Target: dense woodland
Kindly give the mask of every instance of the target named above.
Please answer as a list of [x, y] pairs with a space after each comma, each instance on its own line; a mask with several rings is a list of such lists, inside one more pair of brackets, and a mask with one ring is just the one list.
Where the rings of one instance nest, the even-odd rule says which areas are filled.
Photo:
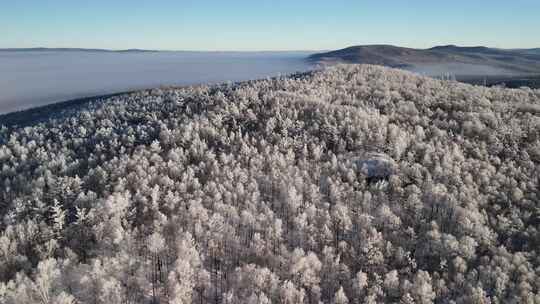
[[452, 303], [540, 303], [540, 90], [489, 88], [432, 79], [397, 70], [367, 65], [343, 65], [309, 73], [243, 83], [144, 91], [93, 102], [63, 116], [24, 127], [2, 126], [0, 133], [0, 304], [146, 303], [285, 303], [401, 303], [405, 304]]

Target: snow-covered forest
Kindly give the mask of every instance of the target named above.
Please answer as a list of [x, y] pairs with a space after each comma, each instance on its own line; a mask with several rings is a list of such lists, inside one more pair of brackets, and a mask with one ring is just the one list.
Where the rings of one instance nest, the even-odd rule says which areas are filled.
[[149, 303], [262, 303], [404, 303], [540, 303], [540, 90], [488, 88], [422, 77], [403, 71], [367, 65], [342, 65], [310, 73], [243, 83], [143, 91], [94, 102], [64, 116], [22, 128], [3, 126], [0, 133], [0, 304]]

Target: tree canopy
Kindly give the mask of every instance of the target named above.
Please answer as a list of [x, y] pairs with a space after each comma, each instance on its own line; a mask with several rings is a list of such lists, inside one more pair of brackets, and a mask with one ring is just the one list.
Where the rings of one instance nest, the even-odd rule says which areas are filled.
[[[0, 130], [0, 303], [431, 303], [540, 303], [540, 110], [540, 90], [479, 87], [418, 76], [411, 73], [369, 65], [342, 65], [313, 72], [234, 84], [148, 90], [96, 101], [28, 127], [4, 126]], [[374, 161], [365, 154], [392, 166], [374, 179], [369, 170]]]

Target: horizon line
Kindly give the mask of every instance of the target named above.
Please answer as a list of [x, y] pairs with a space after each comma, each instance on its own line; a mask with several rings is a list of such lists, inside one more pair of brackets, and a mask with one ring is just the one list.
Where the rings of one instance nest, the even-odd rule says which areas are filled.
[[447, 47], [451, 46], [456, 47], [482, 47], [506, 50], [519, 50], [538, 49], [539, 47], [494, 47], [483, 45], [468, 45], [446, 44], [440, 44], [425, 48], [421, 47], [401, 46], [393, 44], [377, 43], [371, 44], [352, 44], [348, 46], [331, 49], [263, 49], [245, 50], [225, 49], [221, 50], [203, 49], [156, 49], [134, 48], [105, 48], [83, 47], [46, 47], [42, 46], [28, 47], [0, 47], [0, 51], [40, 51], [53, 50], [76, 51], [114, 52], [195, 52], [218, 53], [252, 53], [275, 52], [324, 52], [343, 49], [360, 46], [391, 46], [416, 49], [422, 50], [426, 50], [437, 47]]
[[97, 48], [75, 47], [47, 47], [38, 46], [34, 47], [0, 47], [0, 51], [29, 51], [52, 50], [81, 51], [90, 51], [113, 52], [210, 52], [217, 53], [234, 52], [236, 53], [249, 52], [310, 52], [329, 51], [326, 49], [309, 50], [307, 49], [276, 49], [274, 50], [270, 49], [238, 50], [230, 49], [218, 50], [190, 49], [156, 49], [134, 48], [119, 49], [115, 48]]

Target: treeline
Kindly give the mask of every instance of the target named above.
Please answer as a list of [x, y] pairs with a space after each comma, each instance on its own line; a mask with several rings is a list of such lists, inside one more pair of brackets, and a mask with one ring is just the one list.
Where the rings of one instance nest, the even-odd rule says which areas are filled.
[[[540, 90], [485, 88], [421, 77], [402, 71], [373, 66], [343, 65], [307, 74], [237, 84], [147, 91], [114, 97], [88, 105], [74, 113], [26, 127], [0, 128], [0, 303], [290, 303], [540, 303]], [[377, 167], [374, 154], [393, 167], [384, 174], [371, 174], [366, 165]]]

